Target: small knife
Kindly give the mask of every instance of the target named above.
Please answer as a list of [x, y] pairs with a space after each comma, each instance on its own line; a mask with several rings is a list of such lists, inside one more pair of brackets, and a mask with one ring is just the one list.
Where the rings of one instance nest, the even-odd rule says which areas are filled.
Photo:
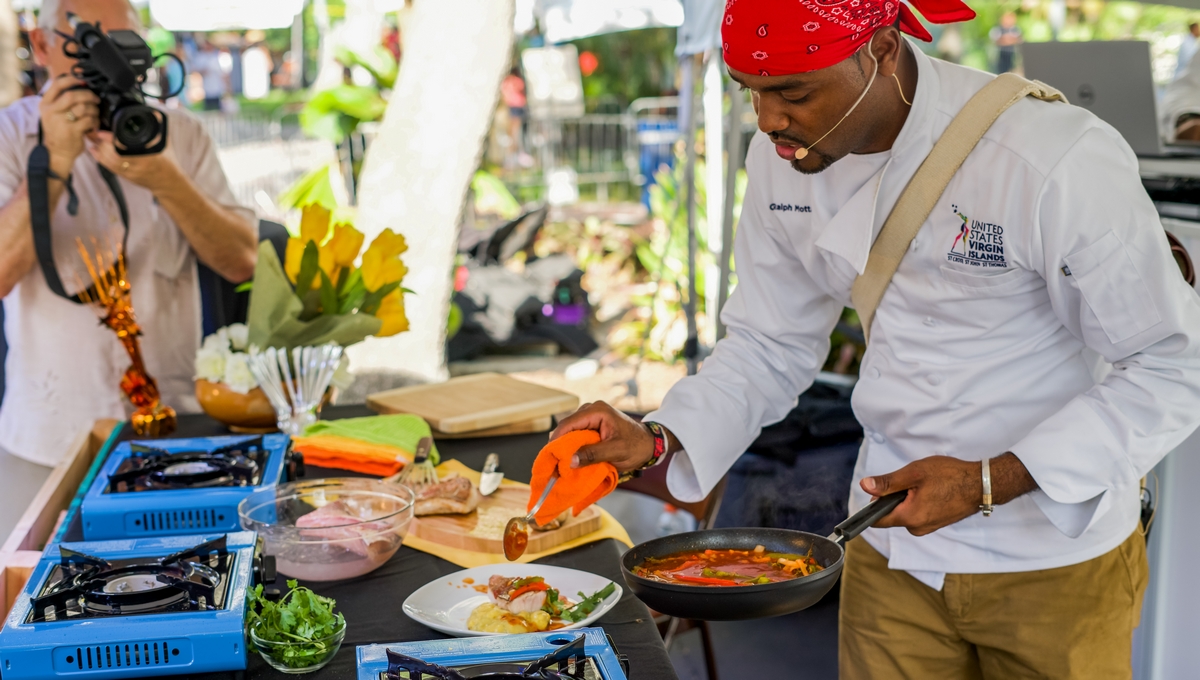
[[481, 475], [479, 489], [482, 495], [487, 496], [491, 494], [499, 487], [504, 475], [499, 466], [499, 456], [495, 453], [490, 453], [487, 457]]

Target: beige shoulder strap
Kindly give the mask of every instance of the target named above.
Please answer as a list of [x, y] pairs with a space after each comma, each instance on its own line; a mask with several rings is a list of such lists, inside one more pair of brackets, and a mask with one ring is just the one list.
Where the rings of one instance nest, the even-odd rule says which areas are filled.
[[932, 211], [951, 179], [988, 129], [1003, 112], [1028, 95], [1047, 101], [1068, 101], [1060, 92], [1039, 81], [1030, 81], [1014, 74], [1001, 74], [971, 98], [942, 134], [899, 198], [871, 249], [865, 271], [852, 283], [851, 298], [868, 338], [875, 311], [911, 242]]

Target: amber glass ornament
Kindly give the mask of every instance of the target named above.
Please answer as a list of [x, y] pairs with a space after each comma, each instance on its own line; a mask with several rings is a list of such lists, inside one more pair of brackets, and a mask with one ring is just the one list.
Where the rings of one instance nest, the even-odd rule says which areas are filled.
[[146, 370], [141, 353], [139, 338], [141, 334], [131, 302], [131, 288], [126, 272], [123, 249], [118, 246], [106, 253], [93, 242], [93, 253], [89, 253], [81, 240], [77, 240], [77, 247], [92, 280], [92, 286], [79, 294], [83, 301], [96, 307], [102, 315], [102, 323], [114, 331], [130, 357], [131, 363], [121, 380], [120, 387], [135, 408], [131, 421], [132, 428], [139, 437], [160, 437], [170, 435], [176, 428], [176, 413], [171, 407], [163, 404], [156, 383]]

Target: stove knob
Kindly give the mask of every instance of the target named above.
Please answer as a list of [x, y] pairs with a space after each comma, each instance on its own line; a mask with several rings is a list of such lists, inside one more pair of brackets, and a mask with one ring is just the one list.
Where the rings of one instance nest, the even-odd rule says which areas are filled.
[[291, 480], [296, 480], [306, 475], [303, 453], [293, 451], [289, 453], [289, 470]]
[[264, 555], [262, 558], [262, 565], [260, 577], [260, 582], [264, 584], [271, 584], [275, 582], [277, 578], [276, 556], [271, 555]]

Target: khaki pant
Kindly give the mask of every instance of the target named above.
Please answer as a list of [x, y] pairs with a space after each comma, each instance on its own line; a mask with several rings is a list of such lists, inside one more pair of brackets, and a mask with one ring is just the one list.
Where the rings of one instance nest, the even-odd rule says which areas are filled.
[[839, 672], [841, 680], [959, 680], [1009, 680], [1017, 678], [1044, 678], [1060, 680], [1130, 679], [1132, 634], [1139, 621], [1148, 575], [1144, 538], [1136, 531], [1122, 545], [1102, 556], [1077, 565], [1030, 572], [994, 574], [947, 574], [942, 592], [926, 586], [903, 571], [889, 570], [885, 559], [862, 539], [849, 541], [842, 580], [839, 628]]

